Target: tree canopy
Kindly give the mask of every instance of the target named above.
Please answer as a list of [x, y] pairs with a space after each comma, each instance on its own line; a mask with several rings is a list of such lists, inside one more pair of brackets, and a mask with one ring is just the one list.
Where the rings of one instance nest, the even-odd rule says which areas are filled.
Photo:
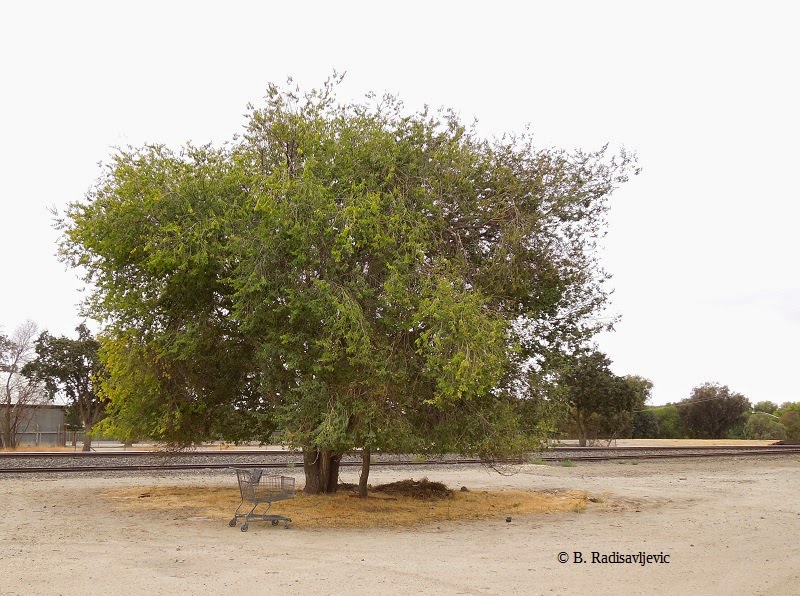
[[517, 399], [524, 393], [530, 367], [545, 367], [553, 355], [581, 344], [605, 325], [598, 316], [606, 302], [605, 275], [595, 259], [595, 242], [603, 234], [609, 195], [636, 170], [632, 155], [535, 148], [528, 134], [486, 141], [449, 111], [405, 113], [402, 103], [392, 96], [369, 96], [364, 102], [338, 103], [335, 79], [307, 93], [270, 85], [264, 106], [249, 108], [244, 136], [221, 148], [187, 146], [177, 153], [159, 145], [118, 151], [87, 199], [71, 205], [63, 222], [62, 254], [68, 262], [84, 268], [95, 289], [85, 309], [106, 325], [102, 357], [109, 376], [103, 385], [112, 420], [141, 434], [180, 443], [210, 438], [267, 439], [278, 428], [285, 443], [305, 450], [307, 482], [330, 491], [340, 453], [351, 448], [477, 453], [489, 457], [525, 449], [535, 437], [523, 434]]

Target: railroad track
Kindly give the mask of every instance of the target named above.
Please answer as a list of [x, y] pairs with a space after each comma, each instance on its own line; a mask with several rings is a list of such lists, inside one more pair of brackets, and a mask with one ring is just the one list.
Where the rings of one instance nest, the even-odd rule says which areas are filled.
[[[302, 468], [302, 460], [297, 454], [281, 451], [258, 450], [252, 451], [130, 452], [120, 453], [20, 452], [0, 453], [0, 474], [35, 474], [105, 472], [152, 472], [176, 470], [210, 470], [237, 467], [278, 468], [282, 469]], [[544, 462], [557, 462], [567, 460], [578, 462], [690, 458], [800, 455], [800, 445], [770, 446], [760, 447], [725, 446], [709, 447], [558, 447], [535, 455]], [[445, 465], [512, 464], [524, 463], [518, 460], [506, 460], [491, 462], [474, 458], [444, 457], [425, 459], [419, 457], [379, 456], [370, 465], [378, 467], [396, 467], [401, 466], [424, 467]], [[356, 453], [342, 459], [340, 466], [361, 466], [361, 461]]]

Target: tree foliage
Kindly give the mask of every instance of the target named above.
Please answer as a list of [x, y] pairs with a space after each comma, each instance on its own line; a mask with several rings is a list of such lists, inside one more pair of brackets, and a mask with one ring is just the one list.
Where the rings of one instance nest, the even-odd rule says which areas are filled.
[[153, 437], [183, 443], [209, 438], [267, 439], [276, 427], [287, 444], [305, 450], [307, 486], [333, 490], [339, 453], [353, 448], [477, 453], [491, 458], [530, 446], [530, 439], [520, 432], [519, 395], [525, 388], [529, 361], [543, 367], [553, 354], [581, 343], [603, 326], [597, 317], [606, 300], [605, 277], [594, 256], [595, 240], [602, 234], [608, 196], [634, 169], [632, 156], [536, 149], [526, 134], [486, 142], [448, 111], [406, 114], [396, 97], [369, 97], [362, 103], [337, 104], [334, 80], [309, 93], [269, 86], [264, 107], [250, 109], [244, 137], [220, 149], [187, 146], [178, 154], [158, 145], [119, 152], [86, 201], [72, 204], [64, 222], [63, 256], [83, 268], [97, 289], [86, 309], [107, 325], [103, 357], [109, 376], [104, 385], [114, 423]]
[[779, 420], [786, 430], [787, 434], [786, 438], [792, 440], [800, 440], [800, 411], [796, 410], [786, 410], [780, 415]]
[[661, 432], [659, 422], [659, 418], [655, 411], [651, 409], [647, 409], [634, 412], [632, 423], [632, 428], [631, 437], [635, 439], [646, 439], [659, 438]]
[[774, 415], [779, 406], [773, 402], [769, 401], [761, 401], [756, 403], [753, 407], [753, 412], [761, 412]]
[[751, 408], [748, 399], [740, 393], [733, 392], [726, 386], [713, 383], [706, 383], [693, 389], [691, 397], [682, 401], [677, 404], [685, 430], [690, 437], [710, 439], [726, 437], [729, 431], [737, 425], [744, 425], [747, 415]]
[[786, 401], [775, 411], [775, 415], [779, 417], [779, 422], [787, 429], [787, 439], [792, 440], [800, 440], [800, 402], [790, 402]]
[[750, 415], [744, 428], [743, 434], [746, 439], [765, 440], [782, 440], [787, 439], [787, 430], [785, 426], [775, 419], [765, 413], [757, 412]]
[[658, 438], [686, 438], [686, 432], [684, 429], [679, 409], [675, 404], [669, 404], [668, 405], [655, 408], [652, 411], [656, 418], [658, 429]]

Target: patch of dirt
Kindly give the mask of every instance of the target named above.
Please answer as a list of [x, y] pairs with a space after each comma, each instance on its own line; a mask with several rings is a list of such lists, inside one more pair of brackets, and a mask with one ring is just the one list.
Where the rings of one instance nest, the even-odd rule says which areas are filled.
[[426, 477], [419, 480], [409, 479], [376, 486], [371, 490], [385, 494], [399, 496], [403, 496], [421, 500], [441, 500], [452, 498], [454, 493], [444, 484], [440, 482], [430, 481]]
[[[600, 462], [572, 467], [529, 465], [514, 476], [499, 476], [480, 466], [415, 468], [414, 474], [430, 475], [447, 487], [469, 486], [469, 491], [456, 490], [452, 499], [421, 501], [402, 496], [359, 499], [347, 495], [303, 496], [274, 504], [277, 513], [294, 519], [289, 528], [254, 522], [246, 534], [228, 525], [241, 496], [231, 473], [92, 474], [50, 477], [11, 476], [0, 479], [0, 537], [0, 568], [13, 570], [2, 578], [2, 595], [95, 593], [100, 585], [105, 592], [162, 595], [206, 593], [355, 594], [679, 594], [795, 594], [800, 583], [800, 549], [797, 538], [800, 521], [800, 461], [795, 456], [754, 458], [652, 460], [633, 467]], [[668, 556], [668, 564], [592, 564], [593, 553]], [[374, 484], [407, 484], [408, 469], [374, 469]], [[342, 478], [357, 482], [359, 471], [344, 469]], [[405, 515], [409, 523], [386, 524]], [[288, 470], [301, 482], [302, 471]], [[576, 552], [586, 564], [575, 565]]]

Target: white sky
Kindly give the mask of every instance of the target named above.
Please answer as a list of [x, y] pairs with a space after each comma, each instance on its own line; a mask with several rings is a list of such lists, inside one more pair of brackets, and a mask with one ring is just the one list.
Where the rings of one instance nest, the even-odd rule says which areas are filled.
[[797, 80], [800, 43], [791, 2], [434, 2], [173, 2], [71, 2], [3, 2], [0, 8], [0, 202], [0, 330], [7, 333], [28, 317], [55, 334], [73, 333], [82, 283], [54, 257], [56, 236], [47, 207], [82, 198], [115, 146], [159, 141], [176, 148], [187, 141], [220, 143], [240, 131], [247, 102], [259, 103], [268, 82], [282, 83], [289, 74], [304, 86], [317, 86], [335, 69], [347, 72], [344, 92], [355, 98], [370, 90], [397, 92], [411, 108], [425, 104], [455, 108], [466, 122], [476, 117], [486, 135], [519, 130], [528, 122], [541, 145], [593, 149], [607, 142], [637, 151], [644, 171], [614, 196], [603, 260], [616, 288], [612, 310], [623, 317], [615, 332], [598, 338], [618, 374], [639, 374], [655, 381], [653, 404], [684, 399], [700, 382], [718, 381], [756, 401], [800, 401], [796, 378], [800, 316], [797, 219], [800, 122]]

